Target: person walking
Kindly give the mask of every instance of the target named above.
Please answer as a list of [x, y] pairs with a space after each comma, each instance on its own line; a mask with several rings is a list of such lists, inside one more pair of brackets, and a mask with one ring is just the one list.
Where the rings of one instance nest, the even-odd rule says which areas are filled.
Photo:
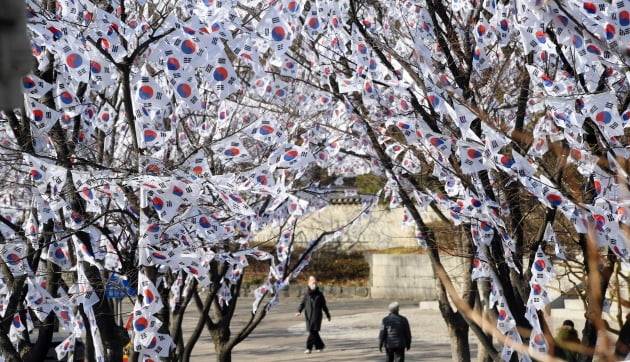
[[392, 302], [389, 306], [389, 315], [383, 318], [379, 336], [379, 351], [383, 353], [383, 347], [386, 347], [387, 358], [387, 362], [404, 362], [405, 358], [405, 349], [410, 350], [411, 340], [411, 333], [409, 323], [407, 319], [399, 314], [399, 306], [398, 302]]
[[306, 322], [306, 328], [309, 333], [306, 343], [306, 349], [304, 353], [311, 353], [312, 349], [315, 348], [316, 352], [320, 352], [324, 349], [325, 345], [319, 334], [323, 317], [323, 313], [325, 313], [328, 321], [330, 321], [331, 317], [327, 306], [325, 297], [318, 287], [316, 278], [313, 276], [309, 276], [308, 287], [300, 304], [296, 316], [299, 316], [303, 310]]
[[554, 338], [555, 345], [554, 356], [561, 358], [569, 362], [574, 362], [578, 361], [579, 354], [575, 349], [580, 345], [580, 341], [577, 330], [574, 328], [574, 324], [572, 320], [565, 320], [562, 325], [558, 330], [556, 335]]

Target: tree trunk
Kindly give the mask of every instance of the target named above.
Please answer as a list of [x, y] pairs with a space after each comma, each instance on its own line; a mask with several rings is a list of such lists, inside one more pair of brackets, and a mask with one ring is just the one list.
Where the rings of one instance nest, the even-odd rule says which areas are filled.
[[[95, 321], [101, 335], [111, 337], [109, 338], [102, 338], [102, 342], [104, 351], [108, 358], [114, 361], [122, 360], [123, 356], [123, 349], [130, 340], [126, 331], [123, 327], [116, 325], [114, 314], [109, 303], [105, 301], [104, 285], [101, 280], [100, 271], [94, 266], [84, 262], [85, 272], [101, 302], [97, 303], [92, 307], [95, 315]], [[94, 351], [92, 344], [89, 342], [92, 337], [88, 330], [86, 338], [86, 350], [91, 352], [86, 354], [92, 356]], [[89, 236], [82, 232], [77, 232], [77, 235], [85, 245], [90, 245]], [[83, 315], [87, 325], [87, 315]]]
[[13, 346], [7, 334], [3, 333], [0, 333], [0, 348], [1, 354], [5, 359], [6, 362], [18, 362], [22, 360], [19, 355]]
[[[582, 333], [582, 345], [588, 349], [594, 349], [596, 345], [599, 331], [605, 329], [604, 323], [601, 317], [602, 311], [602, 306], [605, 294], [610, 282], [610, 278], [612, 274], [613, 267], [610, 261], [599, 270], [596, 261], [590, 260], [592, 259], [584, 258], [594, 265], [589, 266], [588, 279], [587, 284], [588, 288], [588, 304], [586, 314], [587, 318]], [[582, 354], [578, 357], [580, 362], [589, 362], [593, 361], [593, 356], [589, 354]], [[586, 255], [589, 257], [596, 254], [592, 250], [592, 245]]]
[[44, 360], [47, 354], [48, 350], [51, 345], [54, 333], [54, 323], [55, 315], [51, 313], [45, 319], [41, 326], [38, 329], [38, 337], [36, 343], [32, 347], [28, 353], [24, 356], [23, 360], [26, 362], [36, 362]]
[[451, 345], [452, 361], [466, 362], [471, 361], [469, 337], [468, 339], [469, 326], [462, 316], [458, 312], [446, 323], [448, 328], [451, 341]]
[[[477, 280], [476, 286], [479, 292], [475, 302], [475, 312], [482, 316], [482, 320], [486, 323], [492, 318], [489, 318], [490, 311], [488, 307], [488, 297], [491, 288], [489, 280]], [[477, 359], [478, 362], [492, 362], [493, 360], [491, 355], [484, 345], [480, 340], [477, 344], [478, 348]], [[487, 340], [492, 340], [492, 333], [486, 333]], [[485, 330], [482, 324], [481, 328]]]
[[84, 356], [83, 360], [86, 362], [96, 362], [93, 337], [90, 331], [91, 325], [89, 320], [86, 314], [83, 309], [83, 305], [79, 307], [79, 312], [84, 321], [84, 325], [86, 326], [85, 340], [84, 347]]
[[227, 321], [223, 319], [211, 330], [211, 335], [213, 340], [215, 344], [215, 350], [217, 354], [217, 362], [231, 362], [231, 354], [233, 346], [230, 342], [231, 333], [228, 322], [230, 320]]
[[627, 314], [625, 322], [620, 331], [615, 347], [615, 357], [619, 360], [623, 360], [630, 352], [630, 314]]
[[[44, 360], [46, 356], [53, 339], [55, 326], [55, 315], [50, 313], [38, 327], [38, 336], [37, 340], [27, 355], [22, 359], [26, 362], [38, 362]], [[57, 295], [57, 291], [60, 285], [59, 281], [60, 277], [59, 267], [49, 261], [46, 264], [47, 281], [46, 286], [47, 291], [53, 295]], [[48, 230], [52, 230], [52, 220], [44, 227]]]
[[221, 344], [216, 344], [215, 350], [217, 354], [216, 355], [216, 361], [219, 362], [231, 362], [232, 360], [232, 348], [231, 348], [226, 344], [228, 343], [223, 343]]

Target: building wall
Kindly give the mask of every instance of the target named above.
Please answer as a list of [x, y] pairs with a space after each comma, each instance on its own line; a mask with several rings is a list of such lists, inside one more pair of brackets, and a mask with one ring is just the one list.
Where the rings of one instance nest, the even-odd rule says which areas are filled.
[[[345, 250], [380, 250], [401, 247], [418, 247], [414, 234], [415, 230], [413, 226], [402, 228], [403, 216], [403, 209], [399, 207], [392, 210], [385, 208], [379, 208], [375, 210], [367, 217], [363, 217], [351, 226], [347, 230], [339, 240], [329, 242], [328, 247], [334, 247]], [[305, 246], [322, 232], [336, 230], [360, 214], [362, 208], [357, 204], [349, 205], [332, 205], [299, 221], [295, 236], [297, 245]], [[269, 228], [256, 235], [256, 241], [268, 240], [278, 232], [278, 228]], [[428, 223], [439, 219], [433, 212], [422, 213], [424, 221]]]
[[[377, 254], [369, 253], [366, 257], [370, 265], [370, 271], [368, 287], [370, 296], [375, 299], [393, 299], [423, 301], [432, 301], [437, 300], [436, 284], [430, 260], [428, 255], [406, 254], [393, 255], [389, 254]], [[550, 299], [562, 304], [566, 297], [566, 293], [572, 294], [571, 290], [576, 286], [584, 288], [576, 275], [571, 275], [570, 271], [561, 263], [554, 263], [555, 278], [546, 285], [546, 289], [550, 296]], [[466, 269], [471, 266], [464, 259], [447, 255], [441, 255], [440, 259], [459, 294], [462, 295], [463, 291], [461, 288], [464, 284], [466, 276]], [[624, 298], [628, 298], [628, 287], [624, 285], [622, 289]], [[615, 310], [617, 306], [613, 305], [611, 309]], [[524, 260], [526, 266], [528, 261]]]
[[[400, 254], [396, 255], [386, 254], [371, 254], [367, 256], [370, 266], [369, 288], [371, 297], [375, 299], [390, 299], [424, 301], [430, 301], [437, 300], [436, 282], [433, 276], [433, 271], [428, 255], [410, 254]], [[469, 266], [460, 259], [450, 256], [441, 256], [441, 260], [444, 266], [456, 287], [463, 285], [465, 269]]]

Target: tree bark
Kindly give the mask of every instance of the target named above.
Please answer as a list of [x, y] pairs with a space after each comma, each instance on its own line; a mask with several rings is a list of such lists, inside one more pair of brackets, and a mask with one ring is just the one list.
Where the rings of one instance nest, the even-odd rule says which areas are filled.
[[[219, 362], [231, 362], [232, 360], [232, 348], [228, 347], [227, 342], [223, 343], [215, 343], [216, 361]], [[214, 330], [213, 335], [213, 340], [215, 337], [215, 333], [216, 331], [217, 338], [221, 338], [221, 334], [218, 330]]]
[[218, 344], [220, 345], [216, 345], [215, 351], [217, 352], [217, 356], [216, 361], [219, 362], [231, 362], [232, 360], [232, 349], [230, 348], [224, 348], [227, 347], [223, 344]]
[[[594, 350], [597, 342], [598, 334], [599, 330], [605, 330], [601, 316], [602, 310], [602, 305], [606, 291], [608, 287], [612, 270], [612, 266], [605, 266], [602, 272], [592, 271], [589, 274], [589, 283], [593, 282], [590, 277], [593, 272], [599, 274], [599, 277], [594, 279], [599, 279], [599, 285], [587, 287], [589, 290], [598, 288], [599, 296], [596, 292], [588, 296], [589, 299], [586, 314], [586, 319], [583, 331], [582, 332], [582, 345], [590, 350]], [[593, 355], [587, 354], [580, 354], [579, 359], [580, 362], [589, 362], [593, 361]]]
[[[24, 362], [38, 362], [44, 360], [51, 345], [54, 334], [54, 328], [56, 317], [52, 312], [44, 320], [38, 329], [38, 336], [37, 340], [28, 353], [24, 358]], [[46, 288], [52, 295], [56, 295], [59, 284], [60, 275], [59, 268], [54, 264], [50, 262], [47, 262], [47, 283]], [[49, 226], [53, 224], [50, 222]]]
[[7, 334], [3, 333], [0, 333], [0, 351], [2, 352], [2, 356], [4, 357], [6, 362], [21, 362], [22, 360], [17, 352], [14, 348]]
[[630, 351], [630, 314], [627, 314], [625, 322], [620, 331], [615, 347], [615, 357], [620, 360], [624, 360]]
[[470, 345], [468, 335], [469, 331], [469, 327], [467, 323], [460, 313], [456, 313], [448, 320], [447, 325], [451, 342], [452, 361], [466, 362], [471, 360]]
[[[488, 298], [491, 288], [489, 280], [477, 280], [476, 287], [478, 291], [477, 296], [475, 303], [475, 312], [482, 316], [483, 321], [489, 321], [490, 310], [488, 307], [489, 303]], [[489, 362], [493, 361], [492, 357], [484, 345], [481, 341], [478, 344], [477, 361], [482, 362]], [[489, 341], [492, 341], [492, 333], [484, 333]], [[483, 324], [480, 328], [484, 329]]]

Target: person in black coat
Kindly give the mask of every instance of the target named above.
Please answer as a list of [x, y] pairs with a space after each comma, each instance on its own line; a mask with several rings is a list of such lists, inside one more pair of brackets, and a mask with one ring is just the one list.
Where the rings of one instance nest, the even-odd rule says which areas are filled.
[[410, 327], [407, 319], [403, 316], [399, 315], [399, 304], [396, 302], [392, 302], [389, 306], [390, 313], [382, 320], [382, 324], [379, 335], [379, 351], [383, 353], [383, 347], [386, 347], [387, 359], [388, 362], [404, 362], [405, 350], [410, 350], [411, 340], [411, 336]]
[[326, 300], [323, 294], [319, 289], [317, 285], [317, 279], [313, 276], [309, 276], [308, 288], [299, 306], [296, 316], [299, 316], [303, 310], [304, 312], [306, 323], [306, 328], [309, 333], [306, 343], [306, 349], [303, 353], [311, 353], [312, 348], [316, 348], [316, 352], [320, 352], [324, 349], [325, 345], [319, 334], [323, 317], [323, 311], [326, 315], [329, 322], [331, 319], [330, 314], [326, 304]]

